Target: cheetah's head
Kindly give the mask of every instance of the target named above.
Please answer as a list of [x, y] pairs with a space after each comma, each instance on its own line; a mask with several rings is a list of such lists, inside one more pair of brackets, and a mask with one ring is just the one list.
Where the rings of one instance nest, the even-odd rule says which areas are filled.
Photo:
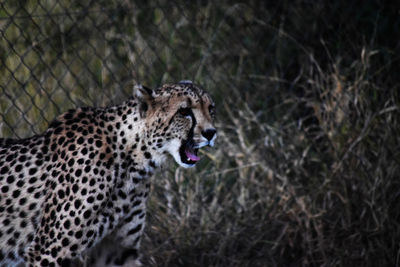
[[216, 130], [213, 124], [215, 109], [214, 103], [208, 93], [201, 88], [195, 85], [190, 81], [182, 81], [177, 84], [167, 84], [155, 90], [140, 86], [136, 86], [136, 95], [141, 102], [140, 110], [143, 118], [146, 120], [146, 129], [149, 129], [147, 134], [151, 139], [152, 144], [157, 147], [156, 152], [160, 155], [169, 153], [179, 165], [186, 168], [194, 166], [200, 159], [197, 152], [200, 148], [208, 145], [213, 147], [216, 136]]

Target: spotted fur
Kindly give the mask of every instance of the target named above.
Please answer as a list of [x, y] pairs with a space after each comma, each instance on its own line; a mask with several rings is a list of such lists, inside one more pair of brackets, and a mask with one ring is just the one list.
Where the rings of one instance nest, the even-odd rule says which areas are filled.
[[212, 124], [214, 111], [214, 105], [209, 95], [202, 89], [189, 81], [183, 81], [177, 84], [169, 84], [155, 90], [140, 86], [136, 87], [134, 96], [119, 106], [104, 108], [80, 108], [66, 112], [55, 120], [43, 134], [20, 140], [10, 139], [0, 139], [0, 266], [69, 266], [88, 258], [89, 266], [140, 266], [139, 249], [141, 237], [145, 225], [146, 209], [146, 202], [149, 192], [149, 178], [158, 166], [162, 164], [168, 155], [172, 155], [176, 162], [184, 167], [194, 166], [198, 160], [197, 150], [204, 145], [212, 145], [216, 136], [216, 131]]

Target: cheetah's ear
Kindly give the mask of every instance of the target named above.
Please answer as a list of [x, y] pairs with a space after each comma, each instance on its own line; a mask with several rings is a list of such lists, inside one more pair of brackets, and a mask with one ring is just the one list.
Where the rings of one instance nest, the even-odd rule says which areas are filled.
[[140, 102], [140, 106], [139, 107], [141, 116], [144, 117], [151, 103], [154, 99], [155, 95], [153, 90], [147, 87], [143, 86], [139, 84], [134, 86], [134, 95], [138, 98]]
[[147, 87], [140, 84], [134, 86], [134, 93], [138, 99], [143, 100], [152, 100], [154, 97], [154, 91], [151, 89]]

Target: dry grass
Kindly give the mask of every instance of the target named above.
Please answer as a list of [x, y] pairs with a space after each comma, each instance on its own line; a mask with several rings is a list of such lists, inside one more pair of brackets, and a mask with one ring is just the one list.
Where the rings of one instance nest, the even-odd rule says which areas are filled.
[[[156, 4], [126, 1], [108, 5], [104, 12], [68, 18], [53, 33], [48, 21], [39, 21], [43, 34], [50, 40], [34, 53], [22, 56], [9, 48], [14, 46], [23, 51], [28, 49], [15, 40], [15, 44], [0, 42], [0, 49], [10, 53], [2, 59], [8, 67], [1, 70], [0, 105], [0, 125], [3, 135], [29, 135], [46, 127], [44, 120], [69, 107], [82, 104], [102, 105], [122, 98], [129, 93], [133, 75], [135, 81], [151, 85], [184, 79], [192, 79], [209, 89], [217, 102], [219, 135], [216, 149], [203, 151], [201, 163], [194, 170], [184, 170], [173, 165], [167, 166], [154, 177], [145, 239], [143, 243], [145, 263], [150, 266], [394, 266], [400, 265], [400, 183], [398, 177], [400, 162], [399, 79], [395, 70], [399, 67], [397, 38], [399, 19], [394, 7], [382, 7], [373, 1], [359, 5], [338, 1], [328, 4], [324, 2], [310, 4], [306, 1], [252, 1], [244, 3], [225, 1], [215, 4], [209, 1], [182, 5], [160, 2]], [[31, 70], [37, 56], [46, 62]], [[5, 35], [12, 39], [15, 29], [10, 28]], [[60, 0], [60, 6], [75, 6]], [[22, 119], [14, 114], [26, 114]]]
[[[398, 94], [390, 89], [383, 101], [374, 98], [373, 93], [386, 92], [367, 79], [368, 67], [361, 57], [346, 74], [336, 65], [329, 66], [332, 72], [319, 70], [311, 64], [313, 76], [305, 76], [303, 85], [307, 92], [302, 96], [290, 95], [282, 99], [282, 103], [269, 109], [255, 111], [234, 97], [225, 99], [223, 108], [226, 115], [219, 121], [218, 151], [203, 153], [211, 162], [188, 172], [179, 168], [155, 177], [151, 202], [150, 223], [146, 245], [150, 264], [157, 266], [250, 266], [352, 266], [379, 266], [397, 264], [399, 226], [398, 221], [398, 196], [399, 184], [396, 178], [399, 170], [398, 135], [399, 116]], [[271, 112], [281, 114], [280, 120], [270, 122], [262, 117]]]

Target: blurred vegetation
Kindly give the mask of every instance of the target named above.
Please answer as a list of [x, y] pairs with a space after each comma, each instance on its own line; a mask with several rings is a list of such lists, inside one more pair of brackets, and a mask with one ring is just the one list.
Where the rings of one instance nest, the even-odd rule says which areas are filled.
[[202, 152], [203, 160], [195, 169], [184, 170], [171, 163], [154, 177], [146, 235], [143, 245], [145, 266], [400, 266], [400, 164], [399, 67], [400, 5], [379, 1], [309, 1], [305, 0], [261, 1], [90, 1], [0, 0], [0, 133], [4, 136], [25, 137], [43, 131], [53, 117], [71, 107], [86, 105], [102, 106], [121, 101], [130, 94], [133, 83], [141, 83], [155, 87], [163, 83], [191, 79], [209, 90], [217, 103], [219, 136], [216, 149]]

